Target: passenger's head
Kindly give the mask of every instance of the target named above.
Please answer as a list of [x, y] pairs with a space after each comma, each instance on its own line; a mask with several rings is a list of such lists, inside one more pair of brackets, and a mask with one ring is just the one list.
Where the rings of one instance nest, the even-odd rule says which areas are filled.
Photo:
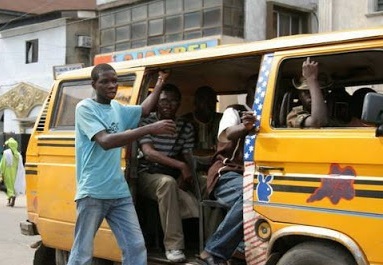
[[157, 106], [157, 110], [158, 118], [161, 119], [174, 119], [176, 115], [176, 113], [180, 105], [181, 99], [181, 94], [179, 90], [175, 85], [171, 84], [165, 84], [162, 89], [159, 98]]
[[196, 112], [207, 113], [212, 113], [216, 111], [217, 98], [217, 94], [213, 88], [209, 86], [203, 86], [196, 89], [194, 100], [195, 110]]
[[246, 105], [247, 105], [251, 108], [252, 108], [254, 101], [255, 93], [258, 77], [258, 75], [256, 74], [251, 76], [247, 79], [246, 86], [246, 90], [247, 94], [246, 99]]
[[298, 90], [298, 96], [301, 103], [304, 109], [308, 111], [311, 111], [311, 96], [310, 91], [305, 79], [302, 78], [300, 83], [298, 86], [297, 84], [293, 82], [294, 87]]
[[[312, 103], [311, 96], [310, 92], [309, 87], [305, 79], [303, 77], [299, 80], [301, 81], [297, 84], [293, 78], [293, 84], [296, 89], [297, 89], [298, 93], [298, 98], [302, 105], [305, 110], [310, 112]], [[324, 86], [320, 86], [322, 93], [324, 92], [323, 89]]]
[[91, 74], [92, 82], [92, 86], [96, 92], [96, 101], [102, 104], [109, 104], [112, 99], [116, 96], [117, 90], [118, 88], [117, 75], [113, 67], [108, 64], [99, 64], [93, 68]]
[[352, 116], [360, 119], [362, 114], [363, 106], [364, 99], [367, 93], [371, 92], [376, 93], [376, 91], [370, 88], [366, 87], [365, 87], [357, 90], [352, 94], [350, 103], [351, 105], [351, 114]]

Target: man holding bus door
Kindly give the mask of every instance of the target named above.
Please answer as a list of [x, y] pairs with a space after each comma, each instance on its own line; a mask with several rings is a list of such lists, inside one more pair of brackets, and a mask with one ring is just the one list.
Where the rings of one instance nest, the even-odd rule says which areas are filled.
[[207, 189], [209, 196], [215, 199], [225, 206], [227, 212], [223, 220], [216, 230], [208, 239], [204, 249], [197, 260], [198, 264], [209, 265], [217, 265], [226, 264], [240, 244], [243, 240], [243, 174], [244, 170], [243, 153], [244, 140], [246, 135], [253, 132], [254, 128], [255, 118], [254, 113], [250, 109], [254, 101], [254, 95], [257, 76], [251, 76], [248, 81], [246, 87], [247, 91], [246, 106], [238, 105], [229, 106], [224, 112], [219, 125], [217, 150], [214, 156], [212, 165], [209, 169], [207, 179]]
[[96, 93], [95, 99], [85, 99], [77, 104], [75, 118], [75, 131], [77, 192], [75, 198], [77, 210], [77, 218], [73, 245], [69, 258], [68, 265], [83, 265], [92, 263], [94, 237], [104, 218], [106, 219], [117, 240], [122, 252], [122, 265], [147, 265], [147, 254], [145, 244], [129, 189], [120, 166], [121, 156], [121, 147], [126, 145], [147, 134], [174, 134], [176, 129], [175, 124], [172, 120], [166, 119], [137, 128], [140, 117], [148, 115], [157, 102], [163, 84], [169, 74], [160, 70], [157, 82], [153, 91], [140, 106], [123, 106], [114, 99], [118, 89], [117, 75], [113, 67], [108, 64], [99, 64], [91, 71], [92, 85]]

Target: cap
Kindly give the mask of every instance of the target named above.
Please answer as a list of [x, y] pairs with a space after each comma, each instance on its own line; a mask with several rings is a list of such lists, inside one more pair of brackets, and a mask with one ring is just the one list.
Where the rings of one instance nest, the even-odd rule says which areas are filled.
[[[323, 73], [322, 73], [318, 75], [318, 79], [319, 85], [321, 89], [327, 88], [332, 86], [333, 84], [332, 80], [330, 80], [327, 74]], [[297, 80], [294, 78], [292, 79], [292, 83], [295, 88], [299, 90], [309, 90], [306, 79], [304, 77], [300, 77], [299, 81], [295, 81]]]

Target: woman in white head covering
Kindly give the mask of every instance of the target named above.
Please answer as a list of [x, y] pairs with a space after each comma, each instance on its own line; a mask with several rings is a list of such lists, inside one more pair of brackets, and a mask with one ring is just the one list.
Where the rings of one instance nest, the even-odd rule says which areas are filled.
[[20, 194], [24, 194], [25, 190], [25, 170], [23, 164], [22, 157], [18, 150], [18, 144], [16, 140], [10, 137], [4, 144], [10, 148], [4, 151], [3, 156], [0, 162], [0, 171], [6, 187], [7, 191], [8, 202], [7, 206], [13, 207], [15, 203], [16, 195]]

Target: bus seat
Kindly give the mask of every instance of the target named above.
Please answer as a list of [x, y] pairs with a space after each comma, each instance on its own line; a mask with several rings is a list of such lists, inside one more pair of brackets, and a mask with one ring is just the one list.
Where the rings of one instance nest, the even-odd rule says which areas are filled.
[[281, 104], [279, 116], [279, 126], [282, 127], [286, 127], [287, 125], [287, 117], [288, 113], [292, 110], [292, 108], [299, 105], [299, 100], [297, 91], [294, 89], [290, 89], [292, 90], [288, 90], [284, 95]]
[[351, 96], [347, 92], [343, 86], [339, 88], [335, 88], [327, 95], [325, 99], [327, 107], [328, 115], [330, 122], [330, 126], [332, 122], [334, 124], [339, 126], [342, 124], [346, 124], [351, 121], [350, 104]]

